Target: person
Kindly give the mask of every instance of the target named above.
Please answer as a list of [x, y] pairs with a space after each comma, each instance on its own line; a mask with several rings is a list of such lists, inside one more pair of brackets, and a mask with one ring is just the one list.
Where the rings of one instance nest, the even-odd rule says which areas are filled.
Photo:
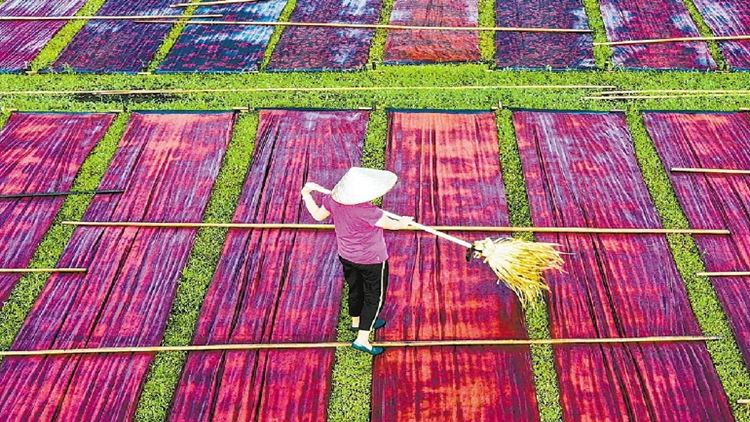
[[[307, 210], [317, 222], [332, 217], [336, 235], [339, 258], [342, 265], [345, 281], [349, 287], [348, 306], [351, 322], [352, 331], [357, 331], [357, 336], [352, 344], [353, 348], [376, 356], [383, 352], [383, 348], [370, 345], [369, 339], [370, 332], [385, 325], [385, 321], [377, 318], [381, 311], [385, 300], [389, 273], [388, 254], [382, 229], [399, 230], [407, 227], [414, 218], [405, 216], [397, 220], [389, 217], [370, 201], [382, 196], [392, 189], [398, 180], [397, 175], [388, 171], [351, 167], [330, 192], [314, 182], [307, 182], [301, 190], [302, 198]], [[325, 194], [319, 206], [311, 194], [314, 190]]]

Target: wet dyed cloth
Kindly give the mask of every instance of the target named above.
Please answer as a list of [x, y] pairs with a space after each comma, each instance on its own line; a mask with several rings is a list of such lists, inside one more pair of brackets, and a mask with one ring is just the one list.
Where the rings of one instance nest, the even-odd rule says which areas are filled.
[[[343, 281], [342, 269], [336, 253], [336, 238], [332, 231], [274, 230], [229, 230], [216, 271], [203, 305], [193, 340], [195, 344], [325, 342], [335, 340]], [[331, 349], [310, 349], [306, 350], [275, 350], [189, 353], [175, 396], [170, 421], [240, 420], [245, 421], [325, 421], [331, 386], [331, 374], [335, 351]], [[306, 181], [314, 181], [331, 188], [349, 167], [359, 164], [369, 115], [366, 111], [261, 110], [254, 156], [233, 221], [244, 223], [314, 223], [301, 200], [300, 190]], [[320, 194], [314, 193], [317, 203], [321, 202]]]
[[[269, 26], [227, 25], [187, 25], [162, 64], [158, 67], [157, 72], [238, 72], [258, 70], [274, 28]], [[288, 0], [265, 0], [257, 3], [233, 4], [222, 6], [205, 6], [197, 9], [195, 14], [221, 14], [222, 18], [201, 20], [242, 21], [277, 21]]]
[[[595, 67], [591, 34], [563, 34], [543, 33], [499, 32], [495, 34], [496, 46], [496, 64], [499, 68], [562, 69], [589, 69]], [[580, 29], [589, 29], [588, 22], [581, 0], [510, 0], [496, 2], [496, 26], [501, 27], [526, 27]]]
[[[513, 116], [529, 196], [533, 225], [538, 226], [606, 227], [660, 227], [660, 220], [640, 172], [624, 115], [620, 113], [544, 112], [518, 111]], [[578, 338], [701, 335], [665, 235], [621, 235], [543, 234], [536, 239], [561, 244], [566, 256], [565, 272], [551, 272], [546, 275], [551, 290], [548, 296], [551, 334], [555, 338]], [[732, 417], [726, 396], [704, 343], [645, 343], [629, 345], [578, 345], [554, 347], [564, 419], [570, 421], [590, 421], [643, 419], [665, 421], [730, 421]]]
[[[395, 64], [409, 64], [451, 62], [476, 62], [481, 59], [478, 32], [472, 31], [397, 30], [389, 30], [385, 47], [384, 62]], [[391, 25], [454, 27], [463, 27], [478, 26], [478, 7], [477, 0], [395, 0], [390, 20]]]
[[[13, 113], [0, 133], [0, 195], [64, 192], [69, 191], [82, 163], [104, 134], [114, 118], [114, 114], [54, 113]], [[0, 199], [0, 268], [26, 268], [64, 200], [64, 196], [56, 197], [12, 198]], [[20, 274], [0, 274], [0, 309], [19, 279]], [[80, 277], [72, 274], [67, 277]]]
[[[6, 21], [0, 23], [0, 72], [17, 72], [25, 70], [32, 61], [55, 35], [67, 22], [63, 21]], [[68, 16], [76, 14], [86, 1], [82, 0], [8, 0], [0, 4], [0, 16]]]
[[[197, 229], [122, 228], [81, 227], [76, 229], [59, 262], [59, 266], [89, 268], [84, 276], [53, 275], [48, 281], [25, 321], [12, 346], [12, 350], [29, 350], [109, 347], [152, 346], [160, 344], [180, 276], [189, 256]], [[84, 216], [85, 221], [161, 221], [192, 222], [201, 220], [231, 134], [234, 115], [228, 112], [202, 113], [139, 113], [133, 114], [117, 151], [100, 185], [100, 189], [125, 189], [124, 194], [95, 196]], [[152, 354], [117, 354], [113, 355], [75, 355], [5, 358], [0, 367], [0, 420], [15, 421], [123, 421], [132, 419]]]
[[[356, 70], [364, 67], [368, 59], [370, 46], [375, 30], [373, 29], [306, 27], [287, 27], [275, 49], [267, 69], [274, 71], [291, 71], [296, 70], [311, 71], [334, 70]], [[378, 24], [383, 0], [301, 0], [296, 3], [295, 10], [291, 17], [290, 22], [309, 22], [367, 24]]]
[[[700, 37], [699, 32], [682, 0], [601, 0], [601, 11], [609, 41], [617, 41], [689, 37]], [[714, 69], [716, 65], [705, 42], [681, 42], [618, 46], [612, 47], [614, 53], [613, 62], [615, 66], [630, 69], [673, 69], [696, 70]]]
[[[415, 216], [415, 220], [428, 225], [508, 225], [508, 211], [498, 157], [497, 126], [493, 112], [460, 112], [456, 113], [391, 111], [390, 115], [385, 167], [399, 175], [399, 184], [383, 199], [383, 208], [399, 214]], [[431, 347], [427, 348], [390, 348], [374, 360], [372, 396], [372, 421], [532, 421], [538, 418], [529, 347]], [[379, 341], [416, 340], [526, 338], [524, 319], [517, 299], [509, 289], [499, 286], [492, 270], [480, 261], [465, 263], [465, 248], [422, 232], [390, 232], [387, 237], [391, 269], [388, 297], [381, 316], [388, 324], [376, 333]], [[471, 240], [490, 236], [482, 233], [454, 233], [455, 236]]]
[[[66, 47], [55, 62], [53, 68], [58, 71], [73, 70], [77, 72], [106, 73], [135, 73], [146, 69], [173, 25], [169, 24], [159, 24], [137, 23], [133, 20], [121, 20], [117, 21], [89, 21]], [[127, 15], [181, 15], [182, 9], [169, 7], [175, 0], [108, 0], [96, 14], [104, 16]]]
[[[746, 271], [750, 269], [750, 193], [750, 176], [670, 173], [670, 179], [675, 189], [678, 199], [692, 226], [704, 228], [729, 229], [732, 236], [694, 236], [701, 251], [707, 270], [711, 272]], [[676, 167], [703, 168], [750, 169], [750, 154], [748, 150], [750, 135], [750, 116], [746, 113], [645, 113], [644, 118], [647, 129], [667, 170]], [[750, 290], [750, 277], [722, 278], [712, 278], [712, 283], [724, 308], [746, 363], [750, 368], [750, 302], [747, 297]]]
[[[750, 34], [750, 2], [743, 0], [693, 0], [696, 6], [714, 35], [719, 36], [734, 36]], [[730, 67], [737, 70], [750, 70], [750, 40], [719, 42], [722, 52]]]

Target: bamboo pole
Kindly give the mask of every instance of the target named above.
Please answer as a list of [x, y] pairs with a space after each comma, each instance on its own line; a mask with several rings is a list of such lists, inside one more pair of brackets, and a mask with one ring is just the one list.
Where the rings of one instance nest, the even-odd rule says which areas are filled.
[[620, 41], [600, 42], [594, 42], [593, 46], [617, 46], [630, 45], [653, 44], [662, 43], [685, 42], [717, 41], [729, 41], [750, 40], [750, 35], [739, 35], [735, 36], [719, 36], [697, 37], [683, 37], [669, 38], [653, 39], [631, 40]]
[[170, 5], [169, 7], [174, 8], [186, 7], [201, 6], [206, 6], [221, 5], [243, 3], [255, 3], [260, 1], [258, 0], [223, 0], [221, 1], [211, 1], [188, 3], [179, 3]]
[[168, 15], [157, 15], [107, 16], [98, 15], [92, 16], [77, 16], [73, 15], [69, 16], [0, 16], [0, 21], [56, 21], [87, 20], [150, 20], [196, 18], [221, 18], [224, 16], [220, 14], [205, 14], [201, 15], [186, 15], [182, 16]]
[[681, 93], [704, 93], [719, 94], [750, 93], [750, 90], [728, 90], [724, 89], [720, 90], [711, 90], [689, 89], [682, 90], [676, 89], [650, 89], [648, 90], [630, 90], [608, 91], [604, 91], [597, 94], [602, 96], [613, 95], [622, 95], [626, 94], [629, 95], [633, 94], [652, 93], [680, 94]]
[[714, 277], [739, 277], [750, 276], [750, 271], [741, 271], [739, 272], [697, 272], [695, 276]]
[[63, 196], [78, 195], [101, 194], [117, 194], [124, 193], [124, 190], [92, 190], [90, 191], [76, 191], [60, 192], [38, 193], [16, 194], [0, 195], [0, 199], [8, 199], [23, 198], [32, 197], [30, 198], [39, 197], [48, 197]]
[[[36, 356], [88, 354], [138, 353], [177, 352], [221, 351], [260, 350], [283, 349], [307, 349], [338, 348], [351, 347], [351, 342], [327, 342], [323, 343], [276, 343], [234, 344], [201, 345], [167, 346], [117, 347], [66, 349], [27, 350], [21, 351], [0, 351], [0, 356]], [[467, 346], [517, 346], [547, 344], [553, 345], [614, 344], [683, 342], [709, 341], [718, 340], [722, 337], [696, 336], [663, 336], [659, 337], [600, 338], [542, 339], [507, 339], [485, 340], [453, 340], [376, 342], [372, 345], [383, 347], [444, 347]]]
[[732, 169], [706, 168], [672, 168], [670, 172], [681, 173], [700, 173], [715, 174], [738, 175], [750, 175], [750, 170]]
[[393, 86], [375, 87], [316, 87], [282, 88], [278, 87], [268, 88], [250, 88], [232, 89], [228, 88], [210, 89], [162, 89], [150, 90], [146, 89], [138, 90], [90, 90], [48, 91], [10, 91], [0, 92], [0, 95], [147, 95], [202, 94], [237, 92], [247, 93], [252, 92], [327, 92], [350, 91], [397, 91], [436, 90], [450, 91], [459, 90], [489, 90], [512, 89], [596, 89], [617, 88], [613, 86], [593, 85], [492, 85], [490, 86], [409, 86], [399, 87]]
[[741, 399], [736, 402], [739, 404], [750, 404], [750, 399]]
[[180, 22], [164, 20], [150, 20], [139, 23], [149, 24], [184, 23], [191, 25], [229, 25], [252, 26], [317, 27], [342, 28], [369, 29], [406, 30], [441, 31], [462, 31], [517, 32], [550, 33], [592, 33], [592, 30], [584, 29], [565, 28], [509, 27], [468, 27], [464, 26], [458, 27], [418, 26], [401, 25], [379, 24], [334, 23], [316, 22], [280, 22], [276, 21], [272, 22], [256, 21], [194, 21]]
[[[511, 233], [516, 232], [549, 233], [596, 234], [690, 234], [713, 235], [727, 235], [731, 234], [729, 230], [719, 229], [680, 229], [638, 228], [599, 228], [577, 227], [507, 227], [485, 226], [434, 226], [429, 228], [433, 230], [469, 232], [488, 232]], [[280, 223], [196, 223], [166, 222], [98, 222], [62, 221], [63, 225], [94, 227], [130, 227], [153, 228], [219, 228], [242, 229], [286, 229], [309, 230], [333, 230], [334, 226], [329, 224], [302, 224]], [[408, 227], [403, 230], [425, 230], [422, 228]]]
[[86, 273], [88, 269], [84, 268], [0, 268], [0, 274], [6, 274], [29, 273]]
[[633, 96], [589, 96], [581, 97], [582, 100], [635, 100], [658, 99], [685, 98], [708, 97], [720, 97], [743, 96], [750, 96], [750, 92], [736, 91], [738, 92], [726, 93], [698, 93], [688, 94], [666, 95], [655, 95]]

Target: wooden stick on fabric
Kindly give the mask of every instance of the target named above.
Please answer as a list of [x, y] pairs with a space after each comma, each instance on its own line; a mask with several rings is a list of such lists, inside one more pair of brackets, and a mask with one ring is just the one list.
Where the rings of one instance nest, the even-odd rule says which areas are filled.
[[[90, 16], [8, 16], [0, 16], [0, 21], [58, 21], [62, 20], [66, 21], [77, 20], [149, 20], [154, 19], [158, 20], [165, 19], [203, 18], [221, 18], [224, 16], [220, 14], [204, 14], [202, 15], [187, 15], [183, 16], [167, 15], [136, 15], [104, 16], [100, 15]], [[174, 22], [178, 23], [182, 22]]]
[[671, 168], [671, 172], [680, 173], [700, 173], [715, 174], [738, 175], [750, 175], [750, 170], [729, 169], [709, 168]]
[[221, 5], [241, 3], [255, 3], [261, 0], [222, 0], [220, 1], [209, 1], [203, 2], [183, 3], [179, 3], [170, 5], [169, 7], [174, 8], [186, 7], [201, 6], [206, 6]]
[[[544, 233], [612, 234], [692, 234], [715, 235], [729, 235], [731, 231], [720, 229], [684, 229], [616, 228], [559, 227], [505, 227], [483, 226], [434, 226], [429, 229], [444, 231], [479, 232], [495, 232], [504, 233], [521, 232]], [[62, 221], [63, 225], [94, 227], [132, 227], [155, 228], [223, 228], [246, 229], [286, 229], [309, 230], [333, 230], [334, 226], [329, 224], [303, 224], [281, 223], [196, 223], [166, 222], [92, 222]], [[425, 230], [422, 228], [408, 227], [403, 230]]]
[[124, 190], [92, 190], [90, 191], [77, 191], [59, 192], [37, 193], [15, 194], [0, 195], [0, 199], [10, 199], [23, 198], [32, 197], [30, 198], [39, 197], [48, 197], [63, 196], [78, 195], [101, 194], [117, 194], [124, 193]]
[[0, 268], [0, 274], [4, 274], [31, 273], [86, 273], [88, 269], [84, 268]]
[[682, 37], [672, 38], [650, 39], [618, 41], [602, 42], [594, 42], [593, 45], [597, 46], [613, 46], [632, 45], [651, 44], [662, 43], [685, 42], [716, 41], [729, 41], [750, 40], [750, 35], [739, 35], [735, 36], [720, 36], [698, 37]]
[[[0, 351], [0, 356], [34, 356], [57, 355], [86, 354], [179, 352], [216, 351], [257, 350], [280, 349], [310, 349], [351, 347], [351, 342], [328, 342], [324, 343], [274, 343], [199, 345], [172, 346], [115, 347], [68, 349], [29, 350], [21, 351]], [[486, 340], [453, 340], [376, 342], [372, 345], [384, 347], [440, 347], [469, 346], [512, 346], [546, 344], [557, 345], [576, 344], [580, 345], [587, 344], [621, 344], [644, 343], [687, 342], [718, 340], [722, 337], [700, 336], [662, 336], [660, 337], [602, 338], [541, 339], [508, 339]]]
[[253, 26], [279, 26], [310, 27], [348, 28], [367, 29], [407, 30], [438, 31], [479, 31], [502, 32], [522, 32], [545, 33], [592, 33], [592, 30], [584, 29], [565, 28], [505, 27], [469, 27], [465, 26], [455, 27], [417, 26], [378, 24], [333, 23], [321, 22], [284, 22], [244, 21], [194, 21], [180, 22], [164, 20], [151, 20], [138, 23], [150, 24], [183, 23], [191, 25], [230, 25]]
[[700, 272], [696, 273], [696, 276], [711, 277], [739, 277], [750, 276], [750, 271], [740, 271], [736, 272]]

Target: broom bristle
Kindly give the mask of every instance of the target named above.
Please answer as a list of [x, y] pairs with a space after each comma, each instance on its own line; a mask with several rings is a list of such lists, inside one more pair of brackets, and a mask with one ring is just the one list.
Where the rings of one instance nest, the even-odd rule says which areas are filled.
[[563, 261], [559, 251], [555, 249], [556, 244], [537, 242], [531, 242], [514, 238], [502, 238], [494, 240], [490, 238], [474, 242], [474, 248], [478, 257], [483, 258], [485, 263], [489, 264], [499, 279], [517, 295], [523, 307], [534, 306], [542, 297], [543, 291], [550, 290], [541, 272], [550, 269], [562, 269]]

